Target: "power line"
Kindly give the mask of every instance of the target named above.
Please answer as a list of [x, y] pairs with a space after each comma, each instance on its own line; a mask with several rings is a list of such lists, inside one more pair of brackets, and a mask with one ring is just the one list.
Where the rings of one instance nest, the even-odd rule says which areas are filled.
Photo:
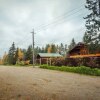
[[[70, 17], [69, 19], [64, 19], [52, 24], [50, 24], [46, 26], [39, 30], [37, 30], [37, 32], [41, 32], [41, 30], [44, 30], [50, 28], [52, 26], [58, 25], [62, 23], [64, 23], [65, 20], [67, 21], [68, 20], [69, 22]], [[74, 18], [84, 14], [84, 13], [81, 14], [77, 16], [74, 16]], [[85, 14], [86, 14], [86, 13], [85, 12]]]
[[[78, 9], [84, 5], [84, 2], [83, 4], [76, 8], [71, 10], [70, 11], [65, 13], [62, 15], [55, 17], [56, 20], [48, 24], [43, 24], [37, 27], [35, 27], [35, 30], [37, 28], [37, 30], [35, 31], [40, 32], [41, 29], [44, 30], [42, 29], [52, 25], [53, 24], [59, 21], [64, 20], [64, 16], [69, 17], [67, 16], [74, 15], [69, 13], [71, 13], [76, 10], [79, 10], [76, 12], [74, 12], [74, 14], [77, 13], [81, 10], [83, 9], [81, 8], [82, 9]], [[22, 40], [18, 42], [17, 45], [21, 43], [19, 42], [23, 42], [23, 40]], [[27, 37], [27, 36], [28, 35], [24, 36]], [[25, 40], [26, 40], [26, 39], [25, 38]]]
[[[80, 10], [74, 13], [69, 15], [65, 18], [59, 19], [61, 20], [56, 20], [46, 25], [41, 27], [41, 28], [37, 30], [37, 32], [43, 29], [44, 28], [45, 28], [54, 24], [56, 24], [61, 21], [63, 21], [67, 19], [67, 17], [69, 17], [77, 13], [80, 11], [82, 11], [82, 9], [78, 9]], [[82, 14], [83, 16], [83, 11]], [[76, 15], [76, 17], [77, 17], [77, 16]], [[70, 19], [71, 18], [69, 18], [69, 19]]]
[[[71, 10], [71, 11], [64, 13], [65, 14], [55, 17], [56, 20], [48, 24], [43, 24], [38, 26], [34, 28], [37, 29], [38, 32], [40, 32], [40, 30], [49, 26], [51, 26], [53, 24], [59, 21], [64, 20], [64, 16], [66, 16], [67, 17], [76, 13], [78, 13], [79, 11], [82, 10], [83, 8], [80, 9], [76, 9], [83, 6], [84, 4], [80, 5], [79, 7], [76, 8]], [[73, 11], [78, 10], [78, 11], [73, 13], [73, 14], [69, 14], [72, 13]], [[23, 42], [23, 40], [18, 42], [17, 44], [19, 44], [20, 42]], [[25, 37], [27, 36], [27, 35]], [[67, 16], [66, 15], [67, 15]]]
[[[60, 16], [56, 17], [56, 20], [48, 24], [44, 24], [37, 27], [35, 28], [37, 28], [37, 32], [39, 32], [45, 28], [46, 29], [50, 26], [55, 24], [59, 24], [57, 23], [65, 20], [64, 16], [65, 18], [66, 16], [66, 18], [77, 13], [84, 8], [79, 9], [79, 6], [78, 8], [77, 6], [78, 9], [74, 9], [70, 11], [67, 13], [67, 12], [64, 14]], [[17, 45], [22, 43], [22, 42], [26, 43], [23, 41], [26, 41], [26, 37], [29, 37], [29, 35], [27, 36], [28, 35], [23, 36], [25, 37], [25, 39], [20, 41], [17, 43], [16, 42]], [[83, 5], [82, 3], [81, 7]], [[75, 11], [74, 13], [72, 12]], [[77, 10], [79, 11], [76, 11]], [[82, 11], [82, 13], [83, 13], [83, 12]], [[73, 14], [70, 14], [71, 13]], [[77, 17], [77, 16], [76, 15], [76, 17]]]
[[[78, 7], [71, 10], [67, 12], [66, 12], [63, 14], [54, 18], [54, 19], [58, 19], [63, 17], [71, 13], [76, 10], [77, 10], [83, 6], [84, 4], [84, 3]], [[47, 24], [42, 24], [34, 28], [37, 29], [46, 25], [49, 25]]]
[[[58, 23], [59, 21], [56, 23], [50, 25], [50, 26], [53, 25], [54, 27], [54, 25], [63, 23], [64, 20], [67, 20], [65, 19], [61, 20], [60, 19], [60, 23]], [[48, 29], [50, 27], [45, 26], [47, 27], [42, 28], [42, 31], [44, 29]], [[84, 14], [85, 13], [81, 12], [83, 13], [77, 16], [73, 16], [74, 18]], [[23, 41], [23, 43], [27, 42], [26, 39], [26, 37]], [[37, 32], [41, 32], [41, 30], [37, 30]], [[68, 21], [70, 20], [68, 19], [67, 19]], [[27, 37], [29, 37], [28, 35]], [[71, 20], [72, 20], [72, 19], [71, 18]], [[21, 42], [22, 42], [22, 41], [21, 40]], [[20, 45], [20, 42], [19, 43]]]

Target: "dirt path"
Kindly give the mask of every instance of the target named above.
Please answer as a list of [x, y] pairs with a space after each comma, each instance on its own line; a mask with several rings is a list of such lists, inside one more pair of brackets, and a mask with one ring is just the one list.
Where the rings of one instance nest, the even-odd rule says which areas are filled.
[[71, 73], [55, 71], [43, 69], [38, 68], [24, 67], [16, 67], [4, 66], [0, 66], [0, 100], [100, 100], [100, 77], [88, 76]]

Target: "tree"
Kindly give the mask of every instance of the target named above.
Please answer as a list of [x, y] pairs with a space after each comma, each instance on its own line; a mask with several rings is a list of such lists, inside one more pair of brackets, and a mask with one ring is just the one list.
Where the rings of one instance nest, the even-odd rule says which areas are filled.
[[47, 53], [49, 48], [50, 48], [50, 44], [47, 44], [45, 48], [45, 53]]
[[2, 64], [7, 64], [8, 62], [8, 56], [6, 52], [5, 52], [2, 59]]
[[56, 48], [55, 44], [51, 44], [51, 53], [56, 53], [57, 52], [57, 48]]
[[25, 56], [25, 60], [30, 60], [31, 65], [33, 63], [33, 59], [32, 61], [33, 57], [33, 51], [32, 53], [33, 49], [32, 51], [32, 45], [30, 45], [27, 50]]
[[98, 0], [86, 0], [86, 4], [85, 8], [87, 8], [90, 12], [90, 14], [89, 14], [85, 17], [86, 21], [86, 26], [85, 24], [86, 28], [86, 33], [88, 34], [88, 38], [91, 40], [87, 42], [91, 42], [94, 41], [98, 39], [98, 35], [100, 34], [100, 13], [98, 11], [99, 7], [98, 6], [100, 1]]
[[51, 51], [51, 47], [52, 46], [48, 47], [48, 53], [51, 53], [52, 49]]
[[[86, 3], [85, 8], [89, 10], [91, 12], [83, 19], [86, 19], [86, 25], [85, 23], [86, 29], [86, 31], [83, 38], [83, 42], [89, 45], [89, 50], [91, 54], [92, 51], [92, 53], [96, 52], [98, 47], [100, 46], [100, 0], [86, 0]], [[93, 48], [96, 46], [97, 48]]]
[[91, 41], [91, 37], [88, 37], [88, 33], [87, 35], [86, 31], [83, 37], [83, 41], [86, 45], [87, 44]]
[[2, 59], [0, 57], [0, 65], [4, 64], [3, 63]]
[[18, 48], [17, 48], [15, 56], [16, 61], [22, 61], [24, 57], [24, 54], [22, 50]]
[[12, 65], [16, 64], [15, 53], [16, 52], [15, 43], [13, 41], [13, 43], [9, 50], [8, 56], [8, 60], [9, 64], [14, 64]]
[[42, 46], [41, 53], [45, 53], [45, 48], [43, 47]]
[[69, 50], [71, 50], [76, 44], [76, 43], [74, 39], [75, 38], [73, 38], [69, 46]]

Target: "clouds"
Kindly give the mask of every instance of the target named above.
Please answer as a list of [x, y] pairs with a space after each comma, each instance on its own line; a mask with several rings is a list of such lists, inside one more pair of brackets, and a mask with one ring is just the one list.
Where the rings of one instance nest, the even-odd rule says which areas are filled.
[[[9, 50], [4, 48], [9, 48], [9, 47], [13, 41], [20, 47], [26, 48], [31, 42], [31, 32], [33, 28], [37, 34], [35, 36], [35, 40], [36, 46], [39, 45], [39, 46], [43, 45], [47, 43], [57, 43], [59, 44], [61, 42], [69, 44], [72, 38], [75, 37], [76, 41], [80, 41], [82, 38], [84, 31], [84, 20], [81, 18], [86, 15], [84, 13], [86, 12], [84, 8], [84, 5], [81, 5], [86, 1], [84, 0], [0, 0], [0, 49], [1, 47], [0, 52], [2, 52], [1, 55], [6, 49], [6, 51]], [[81, 6], [82, 10], [78, 11], [80, 8]], [[74, 11], [73, 12], [74, 8], [78, 8]], [[48, 25], [45, 27], [43, 27], [43, 25]], [[42, 24], [42, 26], [40, 27], [36, 27], [39, 26]], [[71, 11], [70, 14], [69, 15], [69, 11]], [[21, 40], [21, 44], [20, 42]]]

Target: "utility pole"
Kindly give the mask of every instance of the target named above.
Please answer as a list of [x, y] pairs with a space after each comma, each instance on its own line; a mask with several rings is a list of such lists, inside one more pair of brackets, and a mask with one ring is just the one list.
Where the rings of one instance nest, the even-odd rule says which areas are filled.
[[33, 44], [32, 42], [33, 52], [33, 68], [35, 64], [35, 63], [34, 59], [35, 61], [34, 54], [34, 36], [35, 32], [34, 34], [34, 28], [32, 32], [31, 31], [32, 35], [32, 40]]

